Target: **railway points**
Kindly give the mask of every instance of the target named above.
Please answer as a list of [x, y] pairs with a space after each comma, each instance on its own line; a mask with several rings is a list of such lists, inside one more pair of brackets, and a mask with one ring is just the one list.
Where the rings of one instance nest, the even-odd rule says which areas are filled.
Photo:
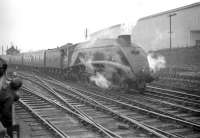
[[[159, 136], [164, 137], [164, 135], [158, 133], [153, 130], [150, 129], [145, 126], [141, 125], [141, 124], [136, 122], [132, 120], [126, 119], [107, 109], [102, 108], [101, 106], [99, 107], [93, 103], [93, 106], [91, 102], [87, 101], [86, 105], [84, 107], [83, 102], [82, 100], [82, 104], [80, 100], [84, 98], [82, 97], [81, 99], [77, 99], [72, 102], [74, 102], [77, 104], [75, 105], [80, 105], [83, 106], [82, 110], [77, 111], [78, 110], [71, 107], [75, 112], [83, 114], [85, 117], [85, 115], [89, 118], [95, 117], [95, 113], [96, 115], [96, 117], [95, 122], [93, 119], [91, 120], [100, 126], [102, 126], [104, 130], [108, 131], [110, 133], [114, 131], [117, 134], [111, 134], [121, 137], [132, 137], [136, 136], [137, 135], [138, 137], [148, 135], [150, 135], [146, 137], [155, 137]], [[123, 129], [123, 126], [126, 126], [128, 120], [129, 124], [127, 128], [126, 127], [124, 131], [120, 129], [120, 125]], [[90, 110], [93, 115], [90, 114], [90, 116], [86, 115]], [[109, 122], [105, 122], [107, 119], [107, 121], [109, 120], [113, 123], [111, 124], [110, 125]], [[99, 119], [100, 121], [101, 119], [103, 122], [99, 124]], [[141, 128], [144, 132], [141, 133], [140, 130]], [[66, 103], [71, 103], [69, 102], [65, 99]], [[138, 126], [138, 129], [136, 129], [137, 127], [135, 129], [135, 126]], [[131, 132], [136, 132], [136, 135], [133, 133]], [[73, 96], [75, 99], [75, 97], [77, 98], [77, 96]], [[90, 104], [91, 107], [90, 108], [88, 104]], [[81, 103], [76, 103], [79, 101]], [[77, 107], [74, 105], [77, 109], [78, 107], [78, 106]], [[88, 111], [87, 113], [87, 109], [89, 109]], [[109, 124], [109, 128], [107, 125]], [[51, 98], [49, 97], [48, 97], [49, 99]], [[117, 119], [118, 117], [120, 119]], [[105, 119], [105, 121], [103, 121], [103, 120]], [[68, 97], [69, 99], [69, 94]], [[54, 100], [55, 102], [55, 97]], [[71, 104], [70, 106], [72, 106]], [[103, 115], [103, 119], [102, 117]], [[114, 117], [115, 115], [116, 117]], [[113, 118], [117, 118], [115, 119]], [[129, 126], [130, 124], [130, 128]], [[106, 112], [108, 113], [105, 113]], [[131, 130], [133, 131], [130, 131]], [[145, 132], [146, 131], [148, 132]]]
[[21, 102], [28, 106], [28, 107], [34, 111], [31, 111], [38, 115], [41, 119], [43, 121], [48, 124], [51, 128], [52, 130], [50, 131], [55, 131], [56, 135], [60, 137], [66, 138], [71, 137], [108, 137], [106, 133], [90, 122], [86, 119], [70, 110], [71, 109], [66, 108], [61, 105], [60, 105], [54, 101], [52, 101], [43, 96], [42, 95], [33, 93], [30, 89], [23, 88], [23, 92], [21, 94]]
[[[198, 130], [198, 125], [196, 124], [196, 125], [194, 124], [192, 125], [192, 123], [191, 122], [187, 122], [187, 120], [185, 120], [185, 122], [184, 122], [184, 119], [182, 118], [182, 123], [180, 123], [181, 124], [183, 123], [184, 125], [182, 127], [178, 126], [178, 124], [176, 124], [177, 125], [177, 128], [180, 128], [179, 130], [177, 130], [177, 133], [181, 133], [181, 130], [183, 134], [184, 135], [186, 133], [187, 135], [189, 136], [190, 134], [187, 134], [188, 131], [194, 131], [193, 135], [190, 135], [195, 137], [195, 136], [198, 136], [198, 131], [195, 131]], [[61, 82], [54, 80], [52, 81], [52, 79], [50, 80], [49, 78], [48, 81], [47, 81], [47, 79], [44, 79], [45, 81], [47, 81], [47, 82], [51, 82], [51, 84], [54, 83], [54, 85], [56, 84], [57, 85], [57, 87], [60, 85], [63, 87], [64, 87], [63, 84]], [[123, 107], [123, 109], [118, 109], [118, 111], [116, 110], [117, 109], [116, 106], [113, 107], [111, 106], [111, 110], [113, 108], [113, 109], [116, 108], [115, 111], [117, 111], [117, 112], [122, 112], [123, 113], [123, 112], [125, 113], [129, 111], [125, 111], [125, 109], [124, 108], [127, 108], [127, 107]], [[147, 124], [149, 122], [149, 124], [153, 123], [151, 121], [152, 120], [156, 124], [155, 122], [156, 120], [153, 119], [148, 119], [146, 120], [147, 121]], [[116, 100], [114, 96], [110, 96], [110, 98], [111, 98], [110, 101], [108, 101], [105, 103], [103, 102], [103, 104], [108, 104], [111, 101], [111, 99], [114, 99]], [[170, 127], [170, 125], [168, 124], [163, 123], [163, 124], [157, 122], [157, 124], [163, 125], [167, 127]], [[172, 134], [174, 134], [175, 137], [181, 136], [176, 134], [176, 131], [172, 132]], [[148, 100], [146, 101], [146, 103], [143, 103], [143, 106], [144, 104], [152, 103], [152, 101], [150, 101], [148, 102]], [[160, 104], [161, 106], [160, 109], [157, 110], [163, 111], [161, 110], [163, 106], [164, 107], [162, 102], [162, 104]], [[57, 91], [63, 91], [63, 88], [59, 88]], [[177, 108], [177, 109], [172, 108], [174, 109], [174, 112], [176, 112], [176, 111], [181, 110]], [[177, 119], [175, 122], [177, 122], [178, 119], [179, 121], [181, 122], [180, 120], [181, 120], [181, 118], [176, 118]], [[71, 88], [71, 86], [66, 87], [69, 89], [69, 88], [73, 90], [73, 88]], [[141, 117], [143, 116], [144, 117], [144, 115], [139, 115]], [[151, 111], [155, 111], [155, 110], [151, 109]], [[96, 93], [101, 93], [101, 92], [96, 92]], [[135, 98], [137, 98], [139, 99], [139, 96]], [[190, 127], [192, 127], [193, 126], [193, 128], [190, 129]], [[163, 133], [164, 128], [163, 128], [162, 133]], [[154, 104], [155, 105], [155, 104], [159, 104], [159, 103], [156, 103]], [[169, 107], [169, 104], [172, 104], [172, 103], [170, 103], [168, 104]], [[160, 130], [156, 130], [158, 131], [161, 132]], [[93, 94], [95, 93], [93, 90]], [[98, 98], [94, 100], [98, 100]], [[143, 118], [139, 118], [143, 120]], [[186, 128], [183, 127], [187, 126]], [[75, 96], [77, 98], [77, 95]], [[121, 101], [123, 103], [123, 100]], [[176, 115], [179, 116], [179, 114]], [[144, 108], [144, 106], [142, 108]], [[185, 111], [186, 109], [184, 109]], [[168, 115], [170, 115], [169, 113]], [[61, 89], [61, 90], [58, 90]], [[178, 107], [181, 108], [181, 107]], [[163, 110], [166, 111], [166, 110]], [[152, 127], [149, 127], [152, 128]], [[110, 94], [112, 94], [110, 93]], [[133, 97], [135, 97], [133, 96]], [[93, 98], [95, 98], [93, 97]], [[186, 124], [188, 124], [186, 125]], [[188, 126], [189, 125], [189, 127]], [[197, 127], [195, 128], [195, 127]], [[194, 128], [194, 130], [193, 129]], [[184, 132], [186, 132], [184, 133]], [[62, 85], [61, 84], [62, 84]], [[66, 85], [67, 86], [67, 85]], [[55, 87], [55, 86], [54, 86]], [[75, 88], [74, 88], [75, 89]], [[80, 89], [79, 89], [80, 90]], [[56, 90], [55, 90], [56, 91]], [[105, 93], [104, 93], [105, 94]], [[141, 98], [142, 99], [142, 98]], [[79, 100], [80, 100], [80, 99]], [[119, 99], [118, 99], [119, 100]], [[124, 101], [125, 101], [125, 100]], [[142, 100], [141, 100], [142, 101]], [[129, 101], [130, 102], [130, 101]], [[158, 101], [157, 101], [158, 102]], [[128, 104], [128, 103], [127, 103]], [[130, 103], [129, 103], [130, 104]], [[133, 103], [132, 104], [133, 104]], [[140, 103], [141, 104], [141, 103]], [[166, 103], [165, 103], [166, 104]], [[138, 106], [138, 105], [137, 105]], [[172, 105], [171, 105], [172, 106]], [[119, 107], [118, 107], [119, 108]], [[130, 107], [129, 107], [130, 108]], [[147, 109], [147, 108], [146, 108]], [[183, 110], [183, 109], [182, 109]], [[172, 111], [171, 111], [172, 112]], [[161, 112], [160, 112], [161, 113]], [[135, 113], [134, 113], [135, 114]], [[166, 114], [165, 115], [166, 115]], [[174, 117], [174, 116], [173, 116]], [[180, 119], [180, 120], [179, 120]], [[153, 120], [154, 120], [154, 121]], [[185, 124], [184, 124], [185, 123]], [[190, 123], [191, 123], [191, 124]], [[165, 125], [164, 124], [165, 124]], [[123, 125], [122, 125], [123, 126]], [[175, 127], [176, 128], [176, 127]], [[188, 128], [187, 127], [188, 127]], [[187, 128], [187, 129], [186, 128]], [[188, 130], [189, 129], [189, 130]], [[169, 131], [169, 130], [168, 130]], [[172, 136], [173, 136], [173, 135]]]

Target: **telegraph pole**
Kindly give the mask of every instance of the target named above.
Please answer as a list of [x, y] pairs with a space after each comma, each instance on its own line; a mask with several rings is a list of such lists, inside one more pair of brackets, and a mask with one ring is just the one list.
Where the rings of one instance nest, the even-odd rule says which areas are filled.
[[172, 41], [171, 36], [172, 32], [171, 23], [171, 17], [176, 15], [176, 13], [172, 13], [174, 14], [169, 14], [169, 19], [170, 23], [169, 21], [170, 29], [170, 33], [169, 31], [170, 35], [170, 51], [172, 47]]
[[2, 56], [4, 53], [4, 49], [2, 44]]
[[87, 41], [88, 33], [88, 29], [86, 27], [85, 32], [85, 38]]

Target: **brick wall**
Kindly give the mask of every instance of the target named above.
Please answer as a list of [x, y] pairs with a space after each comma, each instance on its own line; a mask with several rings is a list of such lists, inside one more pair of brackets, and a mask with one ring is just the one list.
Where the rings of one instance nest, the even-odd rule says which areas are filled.
[[170, 66], [179, 67], [184, 67], [188, 68], [187, 67], [196, 69], [200, 69], [200, 47], [190, 47], [186, 48], [176, 48], [171, 50], [169, 49], [165, 49], [156, 51], [156, 53], [158, 53], [164, 56], [166, 60], [167, 66], [172, 67]]

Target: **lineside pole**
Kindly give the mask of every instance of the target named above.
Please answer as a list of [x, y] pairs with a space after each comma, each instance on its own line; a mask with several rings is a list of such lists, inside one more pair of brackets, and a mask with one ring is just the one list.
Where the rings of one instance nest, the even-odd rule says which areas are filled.
[[20, 138], [20, 129], [18, 128], [20, 128], [18, 124], [16, 124], [16, 120], [15, 111], [15, 103], [13, 103], [12, 108], [12, 130], [13, 138]]
[[169, 15], [169, 20], [170, 32], [169, 31], [170, 35], [170, 51], [172, 48], [172, 40], [171, 36], [172, 32], [171, 23], [171, 17], [176, 15], [176, 13], [172, 14]]

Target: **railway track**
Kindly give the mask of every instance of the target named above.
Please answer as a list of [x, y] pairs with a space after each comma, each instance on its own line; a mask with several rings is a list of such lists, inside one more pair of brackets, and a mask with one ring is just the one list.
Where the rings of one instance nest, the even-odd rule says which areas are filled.
[[[99, 95], [85, 91], [83, 91], [79, 89], [78, 91], [84, 92], [88, 97], [92, 98], [96, 101], [117, 112], [124, 115], [137, 120], [141, 122], [150, 128], [166, 134], [167, 136], [176, 137], [198, 137], [200, 136], [199, 129], [200, 129], [199, 125], [188, 121], [183, 118], [176, 117], [176, 116], [164, 113], [159, 110], [156, 110], [159, 112], [153, 112], [155, 111], [154, 109], [149, 107], [144, 109], [143, 105], [141, 109], [141, 105], [134, 106], [125, 102], [125, 100], [118, 100], [114, 97], [108, 98], [101, 95]], [[136, 113], [132, 111], [139, 110], [138, 111], [137, 113]], [[131, 112], [130, 110], [131, 108], [132, 110]]]
[[[48, 98], [54, 101], [56, 101], [63, 104], [63, 106], [66, 106], [70, 108], [84, 117], [86, 117], [94, 123], [101, 127], [104, 130], [110, 134], [115, 137], [131, 137], [129, 138], [136, 137], [167, 137], [141, 124], [134, 120], [129, 119], [118, 114], [108, 109], [103, 106], [99, 106], [99, 105], [85, 98], [81, 95], [80, 94], [78, 98], [74, 93], [68, 94], [70, 93], [63, 95], [63, 93], [62, 92], [62, 97], [58, 96], [59, 95], [54, 92], [49, 93], [51, 94], [44, 93]], [[54, 91], [50, 89], [52, 88], [46, 88], [50, 91]], [[44, 88], [44, 84], [40, 86]], [[54, 96], [52, 96], [52, 93], [54, 93]], [[60, 101], [58, 100], [63, 99]], [[61, 98], [64, 97], [64, 99]]]
[[85, 138], [89, 138], [108, 137], [112, 137], [106, 133], [97, 126], [85, 118], [65, 107], [41, 95], [33, 93], [34, 92], [28, 89], [24, 88], [23, 89], [20, 94], [21, 98], [21, 102], [28, 107], [36, 114], [40, 117], [42, 121], [47, 123], [54, 130], [56, 134], [54, 135], [59, 135], [59, 137], [66, 138], [70, 137], [71, 138], [78, 138], [76, 137]]
[[[56, 129], [53, 128], [49, 123], [44, 120], [36, 113], [26, 104], [23, 101], [19, 100], [15, 105], [15, 113], [18, 119], [18, 120], [22, 120], [24, 122], [28, 123], [30, 127], [30, 133], [28, 132], [30, 137], [35, 137], [40, 138], [38, 137], [45, 138], [59, 138], [63, 136], [58, 133], [57, 133]], [[23, 135], [22, 137], [24, 137]]]
[[[200, 104], [196, 103], [197, 102], [192, 102], [191, 97], [189, 101], [187, 103], [185, 98], [184, 101], [180, 101], [178, 98], [173, 98], [174, 102], [172, 102], [172, 99], [169, 99], [165, 100], [165, 98], [161, 99], [158, 97], [152, 96], [152, 94], [147, 93], [147, 95], [145, 95], [145, 93], [142, 95], [136, 94], [134, 95], [117, 93], [117, 97], [116, 94], [116, 93], [101, 92], [93, 91], [89, 90], [93, 93], [100, 94], [111, 98], [121, 102], [135, 106], [138, 106], [147, 109], [149, 109], [155, 112], [163, 114], [185, 121], [189, 123], [193, 123], [199, 125], [200, 125], [199, 120], [200, 122]], [[197, 97], [199, 96], [195, 97], [197, 95], [189, 95], [192, 96], [195, 100], [195, 101], [199, 98]], [[80, 91], [85, 92], [87, 92], [80, 89], [79, 90]], [[158, 90], [162, 88], [154, 88]], [[177, 91], [176, 91], [179, 95], [181, 93]], [[160, 96], [162, 95], [161, 93]], [[187, 93], [186, 96], [188, 95]]]
[[[130, 95], [126, 96], [129, 97], [136, 99], [140, 97], [141, 97], [140, 99], [141, 101], [143, 97], [144, 99], [148, 98], [156, 101], [160, 101], [162, 105], [164, 104], [168, 104], [170, 107], [170, 105], [175, 107], [179, 107], [183, 109], [185, 108], [189, 111], [193, 112], [193, 111], [198, 113], [200, 108], [200, 96], [198, 95], [192, 94], [185, 92], [181, 91], [173, 90], [168, 89], [154, 86], [150, 85], [147, 86], [147, 91], [140, 95], [136, 98], [133, 97], [138, 94]], [[110, 92], [101, 91], [100, 93], [110, 94], [112, 92], [108, 91]], [[94, 93], [99, 93], [97, 89], [91, 91], [93, 92]], [[50, 80], [54, 79], [50, 77]], [[121, 94], [121, 92], [120, 92], [117, 94]], [[114, 92], [115, 95], [117, 92]], [[88, 89], [90, 92], [91, 90], [90, 88], [90, 90]], [[77, 84], [76, 86], [73, 87], [77, 87]], [[165, 100], [167, 102], [164, 102]], [[163, 102], [161, 102], [162, 100]]]
[[189, 80], [176, 78], [170, 77], [172, 78], [168, 77], [160, 77], [158, 81], [155, 81], [150, 84], [161, 87], [169, 88], [177, 90], [184, 91], [188, 93], [194, 93], [198, 95], [199, 95], [200, 85], [200, 81], [194, 80]]
[[167, 101], [174, 102], [180, 105], [184, 106], [188, 106], [193, 108], [197, 110], [200, 108], [200, 97], [199, 95], [189, 94], [182, 91], [171, 90], [157, 87], [151, 86], [147, 86], [147, 92], [146, 90], [145, 95], [152, 97], [154, 97]]
[[[184, 119], [184, 116], [188, 119], [189, 114], [182, 114], [183, 115], [181, 118], [177, 116], [181, 115], [180, 112], [176, 114], [176, 116], [172, 114], [180, 110], [185, 111], [189, 109], [190, 108], [187, 109], [175, 106], [174, 104], [168, 103], [168, 108], [163, 108], [163, 104], [167, 105], [166, 101], [165, 103], [158, 103], [160, 102], [158, 99], [156, 104], [155, 100], [156, 101], [155, 99], [151, 100], [147, 98], [142, 99], [143, 98], [136, 97], [139, 99], [140, 103], [137, 102], [124, 97], [118, 98], [115, 97], [117, 96], [110, 96], [110, 99], [105, 100], [107, 98], [105, 97], [104, 97], [104, 101], [102, 101], [102, 96], [92, 93], [92, 94], [87, 91], [79, 90], [81, 89], [75, 89], [82, 92], [87, 95], [87, 96], [96, 100], [97, 101], [98, 101], [98, 99], [100, 104], [104, 105], [110, 109], [126, 116], [128, 115], [129, 118], [133, 118], [137, 120], [137, 116], [139, 117], [138, 121], [142, 122], [143, 123], [147, 122], [146, 123], [149, 128], [153, 128], [155, 130], [159, 132], [162, 132], [162, 134], [166, 134], [167, 136], [176, 137], [199, 137], [200, 135], [198, 131], [199, 131], [199, 125], [188, 121], [189, 120]], [[129, 116], [130, 111], [128, 111], [124, 108], [130, 108], [130, 106], [135, 106], [136, 104], [139, 108], [139, 106], [147, 110], [149, 109], [151, 111], [156, 111], [152, 114], [153, 113], [146, 113], [151, 115], [154, 116], [147, 119], [146, 115], [145, 118], [143, 113], [143, 115], [136, 115], [136, 119], [134, 116]], [[156, 112], [162, 115], [162, 117], [156, 117], [161, 119], [159, 120], [167, 120], [165, 121], [161, 121], [155, 120], [155, 115], [154, 113]], [[158, 105], [162, 106], [160, 108], [156, 107], [159, 110], [155, 110], [151, 108], [149, 108], [153, 106]], [[57, 86], [61, 84], [60, 82], [54, 80], [53, 85], [55, 85], [55, 81]], [[193, 113], [197, 111], [196, 110], [190, 109], [189, 113]], [[118, 103], [117, 107], [115, 104], [113, 107], [113, 100]], [[150, 107], [142, 106], [145, 104], [151, 104]], [[167, 114], [163, 112], [169, 111], [169, 106], [171, 109], [170, 108], [171, 115], [169, 112]], [[131, 107], [133, 111], [134, 110], [139, 110], [141, 109], [135, 108]], [[118, 108], [120, 102], [122, 108]], [[152, 126], [152, 120], [155, 125]], [[171, 120], [170, 123], [168, 122], [169, 118]], [[161, 110], [161, 108], [165, 109], [166, 110]], [[147, 101], [145, 102], [144, 103], [144, 99]], [[144, 112], [144, 111], [145, 110], [141, 111], [139, 112]], [[171, 122], [176, 122], [175, 124]], [[98, 98], [101, 97], [101, 100]], [[195, 116], [191, 116], [191, 118], [193, 117]], [[162, 127], [158, 126], [161, 125]], [[143, 103], [140, 102], [142, 101]], [[140, 120], [145, 120], [143, 121]]]
[[190, 101], [190, 105], [182, 105], [178, 103], [177, 102], [173, 103], [159, 99], [159, 98], [152, 97], [151, 94], [147, 95], [139, 95], [135, 94], [135, 95], [126, 94], [122, 94], [118, 93], [116, 97], [116, 93], [107, 93], [101, 92], [101, 93], [93, 91], [91, 92], [93, 93], [100, 94], [111, 98], [121, 102], [135, 106], [143, 107], [143, 108], [152, 110], [152, 111], [176, 118], [187, 122], [190, 123], [199, 124], [200, 116], [199, 104], [198, 107], [196, 103], [191, 103]]

